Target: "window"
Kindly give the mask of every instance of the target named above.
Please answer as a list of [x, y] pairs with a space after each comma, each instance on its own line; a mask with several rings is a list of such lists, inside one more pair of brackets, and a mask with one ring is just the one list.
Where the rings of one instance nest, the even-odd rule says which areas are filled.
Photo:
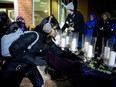
[[50, 12], [50, 0], [34, 0], [33, 4], [34, 3], [33, 9], [34, 13], [33, 18], [34, 16], [34, 24], [36, 25], [40, 24], [40, 23], [42, 20], [44, 18], [48, 16], [49, 16]]
[[33, 19], [34, 17], [33, 22], [35, 25], [41, 24], [39, 23], [43, 20], [42, 19], [50, 15], [51, 14], [53, 14], [56, 18], [58, 21], [61, 27], [63, 25], [66, 17], [66, 10], [64, 6], [62, 5], [62, 1], [65, 5], [67, 2], [66, 0], [33, 0]]

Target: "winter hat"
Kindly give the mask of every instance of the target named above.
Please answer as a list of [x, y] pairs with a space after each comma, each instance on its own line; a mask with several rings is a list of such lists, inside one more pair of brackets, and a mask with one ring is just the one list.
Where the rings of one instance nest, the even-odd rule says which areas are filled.
[[22, 16], [17, 16], [16, 20], [20, 19], [24, 19], [23, 18]]
[[66, 9], [74, 10], [74, 6], [72, 2], [70, 2], [67, 6], [66, 4]]
[[18, 23], [20, 18], [21, 19], [23, 20], [19, 22], [21, 22], [24, 23], [25, 23], [25, 21], [22, 16], [17, 16], [16, 21], [16, 23], [17, 21]]

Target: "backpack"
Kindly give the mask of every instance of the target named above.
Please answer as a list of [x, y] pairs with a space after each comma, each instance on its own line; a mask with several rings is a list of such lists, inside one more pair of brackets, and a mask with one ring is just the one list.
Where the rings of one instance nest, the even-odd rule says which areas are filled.
[[5, 35], [1, 38], [1, 53], [3, 57], [11, 57], [11, 55], [9, 51], [9, 48], [12, 43], [20, 37], [20, 35], [22, 35], [26, 33], [32, 33], [30, 32], [36, 33], [37, 37], [35, 41], [29, 45], [27, 49], [31, 49], [32, 46], [38, 41], [39, 37], [38, 33], [35, 31], [27, 31], [23, 32], [20, 28], [18, 30], [12, 33]]

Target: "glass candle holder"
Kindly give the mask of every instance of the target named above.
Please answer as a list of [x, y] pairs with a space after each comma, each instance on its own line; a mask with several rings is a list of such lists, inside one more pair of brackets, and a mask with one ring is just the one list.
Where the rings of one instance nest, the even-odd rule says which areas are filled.
[[61, 35], [60, 47], [63, 49], [66, 47], [66, 39], [64, 35]]
[[78, 48], [78, 33], [73, 33], [71, 34], [70, 47], [70, 51], [73, 52], [78, 51], [77, 46]]
[[83, 43], [82, 41], [83, 44], [82, 51], [86, 53], [88, 49], [88, 47], [91, 42], [91, 36], [83, 36], [83, 41], [82, 39]]
[[61, 30], [57, 30], [56, 33], [55, 41], [56, 39], [55, 44], [59, 46], [61, 41], [61, 37], [62, 31]]

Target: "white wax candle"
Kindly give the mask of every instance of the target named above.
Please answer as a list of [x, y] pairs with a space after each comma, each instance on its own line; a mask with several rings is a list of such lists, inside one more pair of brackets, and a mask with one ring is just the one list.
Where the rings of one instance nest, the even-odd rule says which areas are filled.
[[61, 41], [61, 45], [59, 46], [64, 47], [65, 47], [65, 38], [62, 38]]
[[92, 56], [93, 58], [93, 46], [91, 45], [88, 46], [87, 57], [91, 58]]
[[104, 57], [105, 59], [109, 59], [110, 52], [110, 48], [109, 47], [105, 47], [104, 50]]
[[66, 36], [66, 45], [70, 44], [69, 43], [69, 36]]
[[60, 35], [56, 35], [55, 39], [57, 40], [55, 42], [57, 45], [60, 44]]
[[89, 42], [85, 42], [84, 46], [84, 50], [87, 51], [88, 51]]
[[72, 41], [71, 47], [71, 51], [76, 51], [77, 49], [77, 41], [75, 37]]
[[111, 66], [115, 64], [116, 52], [112, 51], [111, 50], [109, 60], [108, 64]]

